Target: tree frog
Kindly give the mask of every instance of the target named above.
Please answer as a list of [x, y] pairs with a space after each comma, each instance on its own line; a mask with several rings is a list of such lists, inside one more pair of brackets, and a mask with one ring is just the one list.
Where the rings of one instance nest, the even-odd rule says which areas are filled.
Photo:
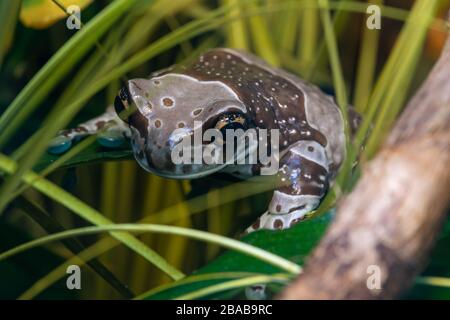
[[[130, 79], [116, 97], [114, 104], [101, 116], [81, 124], [76, 128], [62, 131], [49, 148], [50, 153], [61, 153], [68, 149], [73, 141], [85, 136], [95, 134], [108, 123], [108, 129], [97, 138], [101, 144], [108, 147], [116, 147], [126, 139], [130, 140], [135, 159], [147, 171], [167, 178], [188, 179], [198, 178], [219, 171], [224, 171], [245, 177], [261, 174], [262, 164], [237, 165], [174, 164], [170, 155], [182, 135], [190, 135], [195, 130], [238, 128], [243, 130], [256, 129], [279, 130], [278, 170], [275, 175], [281, 185], [275, 189], [267, 210], [246, 231], [251, 232], [261, 229], [279, 230], [289, 228], [303, 219], [305, 215], [317, 207], [335, 176], [345, 156], [345, 139], [343, 118], [340, 110], [332, 98], [317, 87], [286, 71], [273, 67], [252, 54], [228, 48], [210, 49], [188, 64], [174, 66], [153, 74], [148, 78]], [[360, 121], [360, 116], [349, 108], [350, 127], [355, 129]], [[193, 127], [201, 122], [201, 128]]]

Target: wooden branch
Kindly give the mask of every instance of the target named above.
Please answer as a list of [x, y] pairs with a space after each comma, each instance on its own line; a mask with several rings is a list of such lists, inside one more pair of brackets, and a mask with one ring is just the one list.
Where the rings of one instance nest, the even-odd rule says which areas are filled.
[[[414, 279], [425, 267], [428, 257], [446, 217], [450, 202], [450, 35], [439, 60], [420, 89], [411, 100], [379, 153], [363, 170], [363, 175], [352, 193], [340, 202], [335, 220], [318, 246], [307, 261], [303, 274], [280, 295], [279, 299], [386, 299], [398, 297], [412, 285]], [[376, 271], [380, 271], [380, 288], [369, 285]]]

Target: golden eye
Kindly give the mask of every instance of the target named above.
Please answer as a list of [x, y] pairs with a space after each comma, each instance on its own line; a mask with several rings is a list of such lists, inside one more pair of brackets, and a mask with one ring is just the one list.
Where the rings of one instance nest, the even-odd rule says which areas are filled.
[[242, 114], [238, 114], [233, 113], [229, 114], [226, 114], [222, 115], [216, 123], [215, 128], [219, 130], [230, 129], [245, 129], [246, 127], [246, 120]]

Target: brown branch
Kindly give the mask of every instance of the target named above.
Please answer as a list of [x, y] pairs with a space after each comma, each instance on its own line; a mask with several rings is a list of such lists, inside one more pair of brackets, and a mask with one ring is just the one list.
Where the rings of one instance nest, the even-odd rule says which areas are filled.
[[[303, 274], [280, 295], [279, 299], [386, 299], [398, 297], [410, 287], [418, 273], [423, 270], [437, 236], [445, 219], [450, 202], [450, 35], [441, 56], [425, 82], [409, 103], [378, 155], [364, 168], [362, 177], [352, 193], [339, 204], [336, 218], [324, 237], [307, 261]], [[368, 266], [377, 265], [381, 278], [381, 289], [368, 289], [367, 282], [373, 271]]]

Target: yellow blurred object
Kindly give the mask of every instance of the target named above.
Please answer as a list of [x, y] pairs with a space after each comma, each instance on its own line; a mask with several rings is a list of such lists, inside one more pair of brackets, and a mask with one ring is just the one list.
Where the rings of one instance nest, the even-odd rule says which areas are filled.
[[[445, 43], [447, 37], [448, 27], [447, 30], [430, 29], [427, 36], [426, 49], [426, 54], [433, 59], [437, 59], [440, 55]], [[449, 12], [450, 8], [450, 4], [442, 5], [439, 11], [437, 18], [445, 20], [447, 12]]]
[[[43, 29], [48, 27], [67, 16], [67, 13], [63, 11], [60, 7], [51, 0], [23, 0], [20, 15], [20, 20], [26, 27], [38, 29]], [[89, 5], [93, 0], [59, 0], [59, 3], [66, 8], [72, 5], [76, 5], [82, 9]]]

